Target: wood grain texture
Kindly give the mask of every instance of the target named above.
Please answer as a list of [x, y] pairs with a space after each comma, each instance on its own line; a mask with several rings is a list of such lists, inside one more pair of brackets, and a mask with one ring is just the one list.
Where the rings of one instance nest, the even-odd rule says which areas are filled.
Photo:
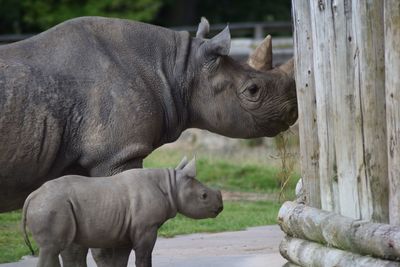
[[319, 175], [319, 149], [317, 129], [317, 117], [316, 100], [314, 80], [313, 55], [313, 46], [312, 41], [309, 8], [309, 1], [302, 1], [292, 0], [293, 9], [294, 37], [295, 74], [297, 91], [299, 119], [300, 155], [301, 157], [301, 175], [303, 178], [303, 197], [308, 205], [315, 207], [321, 207]]
[[[326, 6], [327, 3], [314, 1], [310, 5], [311, 24], [313, 48], [313, 66], [315, 74], [316, 101], [317, 111], [317, 122], [319, 145], [319, 168], [321, 199], [321, 205], [323, 209], [340, 212], [340, 205], [338, 191], [338, 185], [334, 136], [334, 130], [333, 101], [331, 74], [331, 69], [330, 48], [329, 44], [335, 36], [333, 34], [333, 25], [332, 14]], [[322, 20], [325, 26], [320, 25]]]
[[307, 240], [348, 251], [351, 251], [363, 255], [370, 255], [384, 259], [400, 260], [400, 226], [355, 220], [351, 218], [342, 216], [335, 213], [321, 210], [292, 202], [285, 202], [279, 212], [278, 221], [283, 231], [288, 235]]
[[387, 123], [387, 141], [389, 176], [389, 203], [390, 223], [400, 225], [400, 2], [397, 0], [387, 0], [384, 7], [385, 23], [384, 22], [385, 34], [385, 69], [386, 105], [387, 111], [386, 115]]
[[[388, 169], [386, 145], [387, 141], [385, 114], [385, 90], [383, 16], [383, 0], [370, 1], [354, 0], [328, 0], [310, 1], [292, 1], [295, 35], [295, 60], [297, 64], [296, 74], [300, 119], [300, 144], [304, 185], [309, 194], [308, 198], [316, 202], [314, 194], [318, 194], [316, 174], [318, 170], [321, 207], [326, 210], [335, 211], [355, 219], [365, 219], [380, 222], [388, 222], [388, 182], [387, 177]], [[314, 157], [318, 154], [318, 162], [313, 165], [309, 159]], [[316, 143], [315, 133], [319, 137]]]
[[388, 171], [386, 143], [386, 122], [384, 119], [386, 115], [385, 102], [385, 73], [384, 48], [383, 0], [366, 1], [364, 0], [354, 0], [352, 9], [353, 37], [356, 46], [353, 57], [353, 67], [355, 70], [354, 89], [358, 91], [360, 111], [359, 117], [360, 121], [362, 144], [362, 166], [359, 174], [361, 179], [358, 183], [359, 195], [361, 210], [361, 218], [386, 223], [389, 221], [388, 203], [388, 182], [387, 175]]
[[326, 247], [322, 245], [308, 241], [290, 237], [285, 237], [280, 246], [280, 251], [281, 255], [290, 261], [300, 266], [346, 267], [389, 267], [396, 267], [400, 266], [399, 262], [390, 261], [378, 259], [367, 256], [363, 256], [333, 248]]

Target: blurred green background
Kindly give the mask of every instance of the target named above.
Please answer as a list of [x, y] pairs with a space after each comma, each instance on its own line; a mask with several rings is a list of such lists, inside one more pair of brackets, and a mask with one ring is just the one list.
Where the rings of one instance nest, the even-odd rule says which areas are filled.
[[81, 16], [96, 16], [117, 17], [143, 21], [168, 27], [186, 25], [193, 25], [197, 24], [201, 16], [207, 17], [211, 23], [271, 21], [290, 21], [290, 0], [273, 1], [263, 0], [222, 0], [218, 1], [210, 0], [0, 0], [0, 34], [19, 33], [34, 33], [42, 31], [68, 19]]

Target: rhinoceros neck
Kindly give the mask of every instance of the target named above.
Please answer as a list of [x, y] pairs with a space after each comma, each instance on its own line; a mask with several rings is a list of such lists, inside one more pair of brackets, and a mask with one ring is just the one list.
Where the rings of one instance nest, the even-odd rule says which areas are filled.
[[161, 100], [164, 113], [164, 130], [160, 145], [175, 141], [188, 126], [188, 108], [190, 96], [190, 90], [192, 79], [192, 71], [190, 70], [191, 44], [191, 39], [188, 32], [175, 32], [175, 46], [176, 48], [174, 57], [170, 59], [173, 62], [165, 61], [168, 66], [163, 67], [156, 72], [163, 82], [162, 95]]
[[175, 170], [173, 169], [164, 169], [165, 175], [160, 181], [160, 188], [162, 191], [168, 202], [169, 209], [167, 213], [168, 214], [168, 218], [172, 218], [176, 216], [177, 212], [177, 188]]

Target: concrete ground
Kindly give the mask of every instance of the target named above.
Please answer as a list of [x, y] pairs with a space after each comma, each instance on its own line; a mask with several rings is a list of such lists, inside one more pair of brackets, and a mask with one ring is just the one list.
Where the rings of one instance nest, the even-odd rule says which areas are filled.
[[[171, 238], [159, 238], [153, 252], [153, 267], [159, 267], [228, 267], [282, 267], [287, 261], [279, 255], [278, 247], [283, 234], [277, 225], [250, 228], [244, 231], [216, 233], [212, 234], [200, 234], [184, 235]], [[6, 264], [0, 264], [0, 267], [21, 267], [36, 266], [37, 258], [29, 257], [19, 262]], [[96, 266], [90, 254], [88, 258], [89, 267]], [[134, 253], [132, 253], [128, 266], [134, 266]]]

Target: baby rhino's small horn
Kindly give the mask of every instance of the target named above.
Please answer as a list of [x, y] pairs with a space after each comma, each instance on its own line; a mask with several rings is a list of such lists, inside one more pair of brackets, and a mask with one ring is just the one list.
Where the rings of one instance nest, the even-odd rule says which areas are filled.
[[186, 164], [186, 165], [182, 170], [187, 176], [192, 178], [196, 177], [196, 167], [195, 158], [193, 158], [190, 162]]
[[182, 169], [187, 165], [188, 161], [186, 156], [185, 155], [175, 169], [177, 170], [181, 170]]
[[272, 69], [272, 39], [270, 35], [268, 35], [259, 45], [255, 50], [250, 56], [248, 62], [249, 66], [250, 66], [255, 69], [258, 70], [266, 71]]

